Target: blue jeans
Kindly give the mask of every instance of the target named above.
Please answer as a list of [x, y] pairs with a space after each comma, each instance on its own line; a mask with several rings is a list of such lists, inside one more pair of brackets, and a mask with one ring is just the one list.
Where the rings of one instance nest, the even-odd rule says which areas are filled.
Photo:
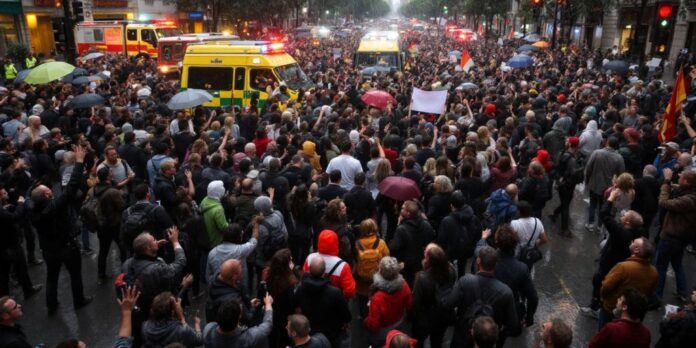
[[[588, 217], [588, 223], [593, 224], [598, 213], [602, 206], [604, 199], [602, 194], [597, 194], [590, 191], [590, 199]], [[602, 225], [601, 219], [597, 218], [598, 221], [596, 226], [601, 227]]]
[[656, 292], [657, 298], [662, 300], [668, 266], [671, 264], [675, 274], [677, 290], [678, 294], [684, 296], [688, 296], [687, 289], [686, 278], [682, 263], [684, 249], [685, 245], [679, 241], [669, 238], [662, 238], [657, 247], [655, 265], [657, 269], [659, 277]]

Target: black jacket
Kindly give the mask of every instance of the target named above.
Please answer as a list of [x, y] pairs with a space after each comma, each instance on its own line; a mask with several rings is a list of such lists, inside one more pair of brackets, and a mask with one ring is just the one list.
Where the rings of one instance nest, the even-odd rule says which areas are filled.
[[173, 216], [173, 212], [175, 207], [177, 203], [176, 194], [176, 187], [174, 182], [166, 177], [162, 173], [158, 173], [155, 178], [153, 190], [157, 199], [171, 217]]
[[210, 286], [208, 293], [208, 299], [205, 306], [206, 322], [213, 322], [217, 321], [217, 313], [221, 305], [232, 300], [236, 301], [241, 305], [244, 310], [242, 318], [242, 322], [246, 325], [254, 325], [251, 321], [253, 317], [253, 312], [250, 306], [250, 298], [243, 287], [238, 288], [232, 287], [221, 281], [216, 277], [214, 281]]
[[376, 209], [376, 203], [369, 191], [363, 187], [355, 186], [343, 196], [343, 200], [347, 208], [347, 214], [349, 222], [354, 225], [360, 224], [363, 220], [374, 216]]
[[538, 295], [531, 277], [528, 266], [524, 263], [519, 261], [514, 255], [498, 251], [498, 260], [495, 271], [495, 277], [506, 285], [512, 290], [516, 303], [519, 299], [526, 300], [526, 310], [521, 313], [518, 310], [519, 315], [525, 314], [524, 320], [529, 324], [533, 323], [535, 314], [538, 304]]
[[642, 236], [642, 229], [636, 229], [626, 230], [614, 217], [612, 202], [605, 201], [600, 211], [600, 217], [608, 233], [608, 238], [606, 243], [601, 252], [599, 264], [601, 274], [606, 275], [617, 263], [625, 261], [630, 255], [629, 247], [633, 239], [638, 238]]
[[450, 212], [450, 199], [451, 193], [442, 193], [438, 192], [433, 195], [428, 201], [426, 214], [434, 229], [437, 230], [439, 227], [441, 220], [447, 216]]
[[[498, 325], [500, 329], [499, 342], [509, 336], [515, 336], [519, 335], [521, 331], [520, 323], [518, 317], [513, 292], [509, 287], [489, 273], [480, 272], [475, 275], [468, 274], [460, 278], [453, 287], [451, 292], [444, 300], [443, 306], [452, 308], [457, 307], [460, 314], [460, 319], [465, 319], [461, 316], [477, 299], [475, 286], [480, 288], [479, 293], [483, 302], [493, 307], [494, 315], [494, 320]], [[464, 320], [459, 320], [454, 332], [461, 337], [457, 341], [462, 342], [461, 336], [469, 334], [468, 325]]]
[[17, 225], [20, 222], [24, 215], [24, 205], [18, 205], [16, 208], [9, 210], [0, 205], [0, 224], [4, 231], [0, 235], [0, 250], [5, 251], [3, 250], [20, 246], [24, 239], [24, 235]]
[[413, 275], [422, 268], [421, 261], [424, 250], [428, 243], [434, 240], [434, 233], [431, 224], [419, 217], [414, 219], [405, 219], [396, 229], [393, 238], [389, 244], [389, 248], [391, 256], [395, 257], [400, 261], [404, 262], [404, 276], [408, 279], [407, 275]]
[[75, 163], [72, 175], [62, 195], [43, 202], [35, 202], [32, 211], [31, 221], [39, 236], [40, 247], [45, 252], [56, 252], [67, 246], [73, 246], [77, 245], [76, 237], [79, 232], [77, 228], [77, 214], [71, 205], [77, 200], [79, 188], [83, 181], [83, 163]]
[[436, 242], [443, 247], [450, 261], [452, 261], [473, 256], [474, 249], [481, 235], [482, 228], [480, 222], [474, 213], [473, 209], [469, 206], [465, 205], [458, 211], [452, 212], [441, 221]]
[[[635, 198], [632, 204], [632, 209], [636, 211], [644, 217], [649, 216], [654, 216], [658, 210], [658, 201], [660, 190], [660, 184], [655, 177], [649, 176], [644, 176], [635, 180], [634, 190], [635, 188]], [[648, 221], [644, 221], [645, 224], [651, 223]]]
[[119, 155], [122, 159], [126, 161], [131, 168], [135, 174], [137, 178], [144, 181], [147, 180], [147, 173], [146, 169], [147, 163], [147, 156], [144, 150], [134, 144], [123, 144], [118, 150]]
[[319, 189], [317, 195], [321, 199], [328, 202], [336, 198], [341, 198], [347, 193], [346, 189], [337, 184], [330, 183], [326, 186]]
[[26, 336], [19, 325], [17, 324], [13, 327], [6, 326], [0, 324], [0, 347], [7, 348], [32, 348], [28, 341]]
[[304, 277], [294, 296], [293, 301], [295, 308], [300, 309], [302, 314], [306, 316], [312, 324], [312, 333], [322, 333], [332, 342], [336, 340], [341, 334], [344, 325], [350, 323], [352, 318], [349, 309], [348, 304], [340, 290], [330, 284], [330, 281], [324, 278], [314, 278], [308, 272]]

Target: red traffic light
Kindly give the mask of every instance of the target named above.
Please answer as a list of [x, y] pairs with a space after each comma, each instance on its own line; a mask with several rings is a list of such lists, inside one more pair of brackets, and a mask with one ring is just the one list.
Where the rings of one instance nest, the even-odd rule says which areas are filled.
[[661, 19], [665, 19], [670, 17], [672, 15], [673, 9], [672, 5], [668, 4], [660, 4], [658, 8], [658, 15]]

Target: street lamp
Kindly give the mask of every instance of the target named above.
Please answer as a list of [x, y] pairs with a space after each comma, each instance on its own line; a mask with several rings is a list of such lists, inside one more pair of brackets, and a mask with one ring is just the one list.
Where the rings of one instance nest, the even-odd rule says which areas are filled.
[[330, 13], [329, 9], [328, 11], [327, 9], [325, 13], [327, 14], [325, 15], [327, 15], [331, 14]]
[[307, 14], [308, 10], [308, 9], [307, 7], [303, 7], [302, 9], [302, 13], [305, 14]]

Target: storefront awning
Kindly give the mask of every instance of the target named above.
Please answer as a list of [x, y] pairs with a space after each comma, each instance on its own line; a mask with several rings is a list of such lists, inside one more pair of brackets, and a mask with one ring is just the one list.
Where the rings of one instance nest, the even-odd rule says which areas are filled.
[[20, 14], [22, 13], [22, 9], [21, 2], [19, 1], [0, 1], [0, 13], [3, 14], [14, 14], [12, 15]]

